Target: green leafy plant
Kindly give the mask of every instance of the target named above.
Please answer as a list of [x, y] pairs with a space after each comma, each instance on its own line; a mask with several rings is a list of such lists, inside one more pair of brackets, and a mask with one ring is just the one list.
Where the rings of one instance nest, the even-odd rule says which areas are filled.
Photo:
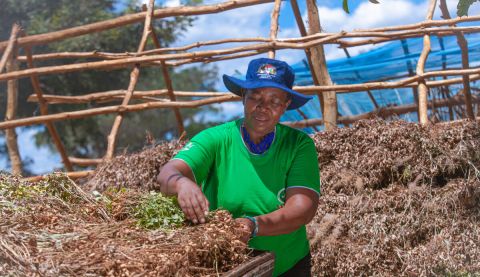
[[[343, 0], [343, 8], [345, 12], [350, 13], [348, 4], [348, 0]], [[376, 0], [370, 0], [368, 1], [375, 4], [379, 4], [380, 2]]]
[[457, 16], [461, 17], [462, 16], [468, 16], [468, 11], [470, 7], [474, 2], [478, 1], [480, 0], [459, 0], [457, 7]]
[[143, 197], [135, 208], [133, 208], [133, 214], [136, 219], [139, 226], [149, 229], [157, 229], [170, 230], [182, 226], [185, 220], [184, 215], [178, 204], [177, 199], [173, 197], [164, 197], [161, 193], [151, 192]]

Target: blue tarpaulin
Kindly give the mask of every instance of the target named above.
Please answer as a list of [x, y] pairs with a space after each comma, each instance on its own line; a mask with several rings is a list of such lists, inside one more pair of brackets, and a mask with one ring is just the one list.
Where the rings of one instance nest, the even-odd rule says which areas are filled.
[[[327, 61], [327, 67], [334, 84], [354, 84], [388, 80], [393, 81], [406, 78], [410, 75], [415, 75], [416, 65], [423, 47], [423, 38], [413, 38], [389, 43], [364, 53], [355, 56]], [[431, 35], [431, 50], [425, 66], [425, 72], [440, 70], [444, 68], [451, 69], [462, 69], [461, 51], [455, 36], [439, 37]], [[374, 106], [366, 92], [354, 92], [356, 93], [337, 94], [338, 110], [341, 115], [356, 115], [374, 110]], [[409, 104], [414, 102], [412, 88], [400, 88], [397, 89], [371, 90], [374, 97], [380, 107], [395, 105]], [[466, 38], [468, 43], [470, 67], [480, 67], [480, 34], [466, 34]], [[306, 59], [293, 65], [296, 75], [296, 85], [313, 85], [312, 79]], [[322, 118], [317, 96], [301, 109], [309, 118]], [[300, 120], [304, 119], [295, 111], [289, 111], [283, 116], [282, 121]], [[416, 113], [399, 116], [405, 120], [416, 121], [417, 117]], [[456, 94], [461, 85], [450, 86], [452, 94]], [[461, 76], [451, 76], [448, 78], [457, 78]]]

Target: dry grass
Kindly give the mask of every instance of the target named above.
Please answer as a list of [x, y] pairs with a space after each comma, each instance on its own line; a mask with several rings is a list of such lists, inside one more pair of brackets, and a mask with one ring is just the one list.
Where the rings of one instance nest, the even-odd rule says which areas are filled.
[[[480, 130], [476, 123], [467, 121], [439, 126], [425, 127], [399, 121], [389, 123], [377, 120], [359, 122], [352, 127], [314, 135], [322, 181], [322, 195], [316, 217], [307, 227], [310, 238], [313, 258], [313, 272], [316, 276], [480, 276], [480, 180]], [[208, 224], [197, 226], [187, 226], [174, 232], [150, 231], [136, 227], [129, 208], [137, 204], [142, 194], [155, 187], [155, 178], [163, 164], [171, 158], [181, 146], [178, 142], [161, 144], [132, 155], [122, 155], [99, 167], [94, 176], [84, 187], [88, 190], [97, 190], [109, 197], [111, 188], [129, 188], [128, 193], [122, 194], [109, 204], [101, 204], [76, 186], [65, 184], [49, 191], [49, 197], [24, 197], [22, 201], [11, 201], [16, 195], [4, 196], [0, 201], [1, 216], [7, 220], [0, 222], [0, 271], [18, 275], [103, 275], [128, 276], [140, 273], [165, 276], [176, 274], [180, 276], [211, 276], [235, 267], [245, 261], [247, 250], [235, 238], [235, 226], [229, 214], [220, 213]], [[10, 176], [9, 182], [20, 182]]]
[[93, 196], [84, 192], [66, 177], [59, 175], [52, 176], [47, 180], [35, 185], [20, 182], [17, 178], [1, 174], [0, 183], [8, 186], [0, 186], [0, 212], [2, 219], [0, 223], [0, 272], [7, 275], [18, 276], [131, 276], [142, 274], [149, 276], [212, 276], [228, 271], [248, 259], [248, 251], [245, 244], [238, 240], [238, 227], [229, 213], [222, 211], [213, 212], [208, 223], [196, 226], [185, 225], [181, 228], [168, 231], [141, 229], [131, 214], [131, 210], [141, 198], [139, 192], [130, 191], [110, 194], [117, 196], [105, 201], [101, 198], [96, 200]]
[[480, 273], [480, 230], [478, 226], [480, 215], [480, 182], [477, 175], [480, 162], [480, 131], [474, 122], [462, 122], [454, 126], [450, 125], [424, 127], [400, 121], [388, 123], [383, 121], [372, 120], [360, 122], [353, 127], [315, 135], [322, 177], [322, 196], [315, 220], [308, 226], [313, 256], [313, 270], [316, 276], [468, 276]]

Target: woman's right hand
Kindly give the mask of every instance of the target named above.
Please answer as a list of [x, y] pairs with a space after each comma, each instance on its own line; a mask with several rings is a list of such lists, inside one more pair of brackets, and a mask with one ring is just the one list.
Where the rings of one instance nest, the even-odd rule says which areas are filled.
[[205, 219], [208, 213], [209, 209], [209, 203], [207, 199], [197, 184], [186, 177], [184, 177], [177, 180], [175, 185], [177, 189], [177, 196], [178, 202], [182, 210], [188, 219], [192, 221], [195, 224], [201, 223], [205, 223], [207, 221]]

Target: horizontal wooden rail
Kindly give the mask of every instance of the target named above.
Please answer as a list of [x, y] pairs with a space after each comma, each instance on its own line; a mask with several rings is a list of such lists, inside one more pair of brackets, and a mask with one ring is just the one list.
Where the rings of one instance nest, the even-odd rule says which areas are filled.
[[102, 161], [102, 159], [96, 159], [82, 158], [72, 157], [68, 157], [71, 163], [76, 165], [83, 166], [95, 166], [101, 163]]
[[[114, 91], [99, 92], [83, 95], [77, 96], [73, 96], [51, 95], [45, 94], [43, 97], [46, 103], [51, 104], [78, 104], [87, 103], [95, 101], [103, 102], [114, 101], [118, 101], [119, 96], [121, 100], [126, 93], [126, 90], [112, 90]], [[175, 96], [180, 97], [204, 97], [221, 96], [232, 93], [228, 92], [194, 92], [178, 91], [174, 91]], [[165, 88], [160, 90], [140, 91], [134, 91], [132, 97], [141, 99], [145, 97], [162, 96], [166, 96], [168, 91]], [[27, 99], [28, 102], [38, 102], [38, 98], [36, 94], [31, 94]]]
[[[18, 46], [45, 44], [65, 39], [102, 31], [144, 21], [144, 20], [148, 12], [140, 12], [138, 13], [125, 15], [116, 18], [75, 27], [57, 31], [36, 35], [26, 36], [18, 40]], [[162, 18], [174, 16], [187, 16], [196, 15], [217, 13], [233, 9], [271, 2], [274, 0], [236, 0], [217, 4], [198, 6], [188, 6], [164, 8], [155, 10], [153, 16], [155, 18]], [[0, 52], [6, 48], [8, 42], [4, 41], [0, 43]]]
[[[93, 173], [95, 171], [91, 170], [87, 170], [85, 171], [80, 171], [64, 172], [68, 177], [74, 180], [86, 177]], [[49, 175], [39, 175], [41, 176], [36, 176], [24, 178], [22, 179], [23, 181], [32, 182], [32, 183], [40, 181], [46, 178]]]
[[155, 101], [139, 104], [135, 104], [124, 106], [120, 105], [89, 109], [78, 111], [60, 113], [41, 116], [37, 116], [19, 119], [8, 121], [0, 122], [0, 130], [15, 127], [32, 125], [49, 122], [57, 121], [80, 118], [104, 114], [131, 112], [139, 111], [158, 108], [170, 108], [174, 107], [185, 108], [194, 108], [205, 105], [233, 101], [238, 101], [241, 97], [231, 94], [229, 95], [214, 97], [200, 100], [169, 102], [159, 102]]
[[[417, 111], [419, 107], [415, 104], [408, 104], [404, 105], [391, 107], [380, 108], [373, 111], [356, 115], [348, 116], [342, 116], [338, 118], [338, 123], [343, 124], [351, 124], [357, 121], [364, 119], [368, 119], [376, 117], [385, 117], [395, 115], [399, 115]], [[463, 96], [456, 96], [451, 98], [438, 100], [429, 102], [428, 105], [430, 107], [434, 106], [435, 108], [449, 106], [453, 106], [464, 105], [464, 101], [465, 101]], [[297, 128], [304, 128], [312, 126], [323, 125], [323, 120], [319, 118], [309, 119], [305, 120], [295, 121], [282, 122], [282, 124], [292, 127]], [[472, 96], [472, 101], [477, 104], [480, 103], [480, 97]]]
[[[123, 53], [114, 53], [94, 51], [86, 52], [66, 52], [34, 55], [33, 59], [43, 60], [72, 58], [94, 58], [110, 60], [122, 59], [173, 52], [185, 51], [190, 49], [208, 45], [212, 45], [236, 42], [240, 43], [255, 42], [262, 42], [265, 44], [253, 44], [253, 46], [268, 44], [272, 44], [279, 49], [291, 48], [294, 49], [303, 49], [309, 47], [302, 46], [306, 43], [320, 39], [331, 38], [340, 34], [337, 39], [331, 39], [321, 42], [324, 44], [338, 44], [342, 47], [349, 47], [409, 38], [419, 37], [428, 34], [434, 35], [435, 34], [444, 36], [453, 35], [457, 32], [469, 33], [480, 32], [480, 26], [472, 26], [468, 27], [451, 27], [429, 28], [414, 30], [407, 30], [390, 33], [378, 31], [357, 31], [334, 33], [318, 33], [303, 37], [297, 38], [279, 39], [261, 38], [263, 37], [238, 39], [232, 38], [228, 39], [197, 42], [184, 46], [172, 48], [162, 48], [143, 51], [136, 53], [127, 52]], [[365, 37], [371, 37], [367, 40], [349, 41], [341, 40], [347, 38], [362, 38]], [[20, 56], [18, 61], [26, 61], [26, 56]]]

